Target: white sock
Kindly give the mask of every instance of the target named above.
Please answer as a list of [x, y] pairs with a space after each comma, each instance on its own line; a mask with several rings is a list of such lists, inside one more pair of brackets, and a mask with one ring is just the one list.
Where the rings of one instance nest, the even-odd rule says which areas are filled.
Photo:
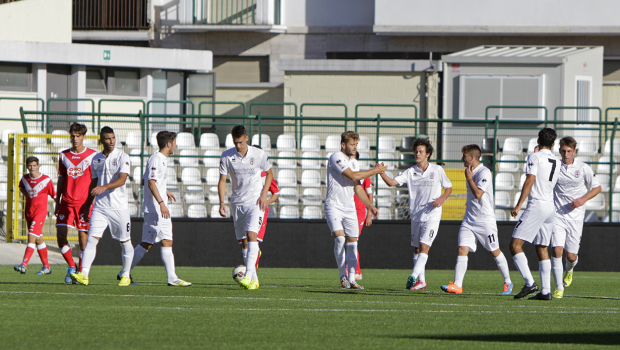
[[70, 245], [64, 245], [60, 250], [61, 254], [65, 254], [67, 252], [71, 249], [69, 246]]
[[350, 242], [345, 244], [346, 248], [346, 262], [349, 268], [349, 281], [351, 282], [355, 281], [355, 276], [358, 258], [357, 260], [357, 242]]
[[[414, 253], [413, 257], [414, 267], [415, 269], [415, 266], [418, 260], [419, 256], [419, 254]], [[410, 275], [413, 275], [413, 271], [412, 269], [412, 274]]]
[[500, 254], [496, 257], [494, 257], [495, 260], [497, 264], [498, 268], [502, 275], [504, 279], [504, 284], [511, 284], [512, 282], [510, 277], [508, 265], [507, 260], [504, 254], [500, 251]]
[[458, 286], [458, 287], [462, 287], [463, 285], [463, 281], [465, 274], [467, 270], [468, 258], [467, 256], [458, 256], [456, 265], [455, 270], [454, 284]]
[[42, 244], [38, 245], [36, 245], [36, 249], [39, 250], [45, 249], [46, 247], [46, 245], [44, 241]]
[[544, 260], [539, 262], [539, 269], [540, 277], [541, 281], [542, 291], [541, 291], [543, 295], [550, 293], [551, 288], [551, 284], [550, 280], [551, 276], [551, 261], [549, 260]]
[[578, 261], [578, 256], [576, 260], [574, 261], [576, 262], [570, 262], [567, 258], [566, 263], [566, 272], [573, 272], [574, 267], [577, 265]]
[[130, 272], [132, 261], [133, 263], [134, 249], [130, 240], [124, 243], [120, 243], [122, 250], [122, 269], [120, 273], [121, 276], [130, 277]]
[[343, 236], [338, 237], [334, 238], [334, 253], [339, 271], [339, 276], [346, 276], [345, 262], [346, 264], [344, 245], [345, 247], [345, 237]]
[[563, 271], [562, 258], [551, 258], [551, 262], [552, 270], [553, 275], [556, 286], [556, 288], [563, 291], [564, 290], [563, 281]]
[[134, 250], [133, 259], [131, 265], [131, 269], [133, 269], [140, 261], [143, 257], [148, 251], [149, 250], [145, 249], [142, 245], [137, 245]]
[[[413, 270], [412, 276], [416, 279], [419, 277], [421, 277], [424, 273], [425, 266], [428, 258], [428, 254], [420, 253]], [[425, 281], [420, 280], [423, 282]]]
[[257, 280], [256, 269], [256, 263], [259, 253], [259, 242], [248, 242], [247, 260], [246, 269], [246, 275], [251, 279]]
[[532, 286], [535, 282], [533, 277], [529, 268], [527, 259], [524, 253], [522, 252], [513, 256], [514, 263], [524, 279], [528, 287]]
[[248, 249], [246, 248], [247, 249], [242, 249], [242, 253], [245, 266], [246, 264], [247, 266], [247, 255]]
[[80, 255], [82, 256], [82, 272], [87, 278], [89, 275], [89, 271], [95, 258], [96, 254], [96, 248], [99, 241], [93, 236], [89, 236], [87, 242], [86, 246], [84, 251], [80, 251]]
[[175, 268], [174, 257], [172, 247], [165, 247], [161, 246], [161, 257], [165, 267], [168, 278], [169, 283], [175, 282], [178, 278], [175, 272]]
[[[83, 259], [84, 251], [86, 250], [80, 250], [79, 253], [79, 259]], [[88, 242], [87, 243], [88, 245]]]

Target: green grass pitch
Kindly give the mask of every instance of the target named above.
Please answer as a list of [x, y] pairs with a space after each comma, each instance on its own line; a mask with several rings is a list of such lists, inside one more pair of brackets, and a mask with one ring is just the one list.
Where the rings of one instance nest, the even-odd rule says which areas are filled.
[[[41, 266], [30, 265], [26, 276], [15, 273], [11, 266], [0, 266], [0, 347], [4, 349], [321, 349], [425, 349], [429, 348], [464, 349], [587, 349], [620, 346], [620, 273], [576, 272], [572, 285], [566, 289], [565, 299], [549, 301], [514, 300], [512, 296], [501, 296], [501, 275], [495, 271], [469, 271], [465, 278], [465, 294], [448, 296], [438, 288], [452, 279], [453, 271], [427, 271], [428, 290], [410, 293], [404, 289], [408, 270], [363, 270], [365, 291], [347, 291], [340, 289], [336, 269], [260, 269], [261, 287], [255, 291], [241, 290], [231, 278], [232, 268], [176, 268], [179, 276], [194, 283], [190, 288], [166, 287], [164, 267], [138, 267], [131, 273], [139, 285], [119, 288], [115, 276], [119, 268], [115, 266], [95, 266], [90, 274], [91, 286], [65, 285], [63, 266], [53, 266], [53, 275], [34, 276]], [[522, 278], [514, 271], [515, 293], [522, 287]]]

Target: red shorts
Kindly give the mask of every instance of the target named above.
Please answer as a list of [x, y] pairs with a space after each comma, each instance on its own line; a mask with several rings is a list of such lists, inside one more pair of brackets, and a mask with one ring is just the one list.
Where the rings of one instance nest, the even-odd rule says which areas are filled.
[[45, 214], [41, 216], [31, 218], [27, 217], [26, 216], [26, 220], [28, 227], [28, 234], [39, 238], [43, 236], [42, 229], [46, 218]]
[[[84, 221], [81, 215], [84, 211], [83, 206], [72, 206], [65, 204], [61, 203], [59, 206], [56, 226], [66, 226], [71, 227], [83, 232], [88, 232], [89, 225], [89, 221]], [[88, 218], [89, 220], [92, 212], [92, 205], [88, 211]]]
[[[266, 210], [265, 208], [264, 218], [261, 224], [260, 230], [259, 231], [257, 235], [257, 239], [259, 242], [263, 242], [263, 240], [266, 229], [267, 220], [269, 212], [269, 208], [267, 208]], [[243, 240], [239, 240], [240, 245], [242, 241]]]
[[[363, 210], [357, 210], [357, 214], [359, 227], [359, 233], [361, 236], [362, 228], [364, 227], [367, 210], [365, 209]], [[359, 236], [358, 237], [359, 239]]]

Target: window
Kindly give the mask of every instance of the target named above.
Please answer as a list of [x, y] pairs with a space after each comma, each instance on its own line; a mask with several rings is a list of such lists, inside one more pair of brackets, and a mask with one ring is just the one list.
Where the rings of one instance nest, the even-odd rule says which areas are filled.
[[139, 95], [140, 89], [140, 80], [139, 71], [127, 70], [114, 70], [114, 95]]
[[2, 63], [0, 66], [0, 89], [11, 91], [32, 91], [32, 81], [31, 64], [12, 64]]
[[106, 74], [105, 69], [86, 69], [86, 91], [90, 93], [107, 93]]
[[[460, 75], [459, 80], [459, 119], [485, 119], [486, 107], [493, 105], [544, 106], [544, 75], [539, 76], [519, 75]], [[543, 109], [493, 109], [493, 115], [489, 114], [489, 119], [494, 119], [496, 115], [505, 120], [544, 120], [544, 113]]]

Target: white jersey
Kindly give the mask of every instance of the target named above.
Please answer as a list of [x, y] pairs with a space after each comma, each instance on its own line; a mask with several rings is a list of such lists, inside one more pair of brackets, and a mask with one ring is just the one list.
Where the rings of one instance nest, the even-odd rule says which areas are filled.
[[441, 219], [442, 207], [436, 208], [431, 204], [442, 195], [442, 187], [445, 189], [453, 187], [451, 183], [442, 167], [438, 165], [429, 163], [426, 171], [422, 171], [416, 164], [394, 178], [400, 186], [407, 184], [410, 200], [409, 207], [411, 221], [416, 222], [425, 222], [435, 220], [439, 221]]
[[526, 175], [535, 175], [536, 178], [528, 197], [528, 201], [537, 200], [549, 202], [553, 202], [553, 191], [559, 176], [560, 171], [561, 161], [554, 156], [549, 149], [543, 149], [538, 152], [529, 155], [526, 160]]
[[472, 178], [478, 188], [484, 192], [481, 198], [477, 199], [474, 195], [468, 183], [466, 184], [467, 188], [467, 201], [464, 222], [470, 223], [474, 223], [491, 221], [495, 222], [494, 201], [493, 194], [492, 175], [491, 171], [481, 163], [473, 171]]
[[[109, 184], [117, 180], [121, 173], [130, 174], [130, 160], [128, 155], [119, 149], [115, 148], [107, 157], [101, 152], [95, 155], [92, 160], [91, 171], [91, 179], [97, 178], [97, 186], [101, 186]], [[107, 190], [97, 196], [94, 206], [95, 209], [118, 210], [128, 210], [128, 200], [126, 187], [124, 183], [122, 186], [113, 189]]]
[[572, 164], [569, 165], [561, 163], [561, 167], [558, 180], [554, 190], [554, 200], [556, 213], [563, 216], [567, 219], [583, 221], [585, 214], [585, 205], [578, 208], [572, 208], [570, 204], [574, 199], [581, 198], [589, 191], [588, 188], [592, 189], [601, 186], [590, 166], [578, 160], [574, 160]]
[[356, 209], [354, 198], [354, 181], [343, 175], [343, 173], [346, 169], [350, 169], [354, 172], [359, 171], [358, 161], [353, 157], [347, 157], [343, 152], [339, 151], [330, 156], [327, 168], [327, 193], [325, 203], [325, 208], [336, 208], [355, 211]]
[[267, 154], [262, 150], [254, 147], [248, 146], [247, 154], [243, 156], [234, 148], [229, 149], [222, 153], [220, 163], [220, 175], [231, 175], [232, 191], [231, 201], [233, 205], [239, 205], [251, 203], [256, 204], [264, 187], [263, 181], [261, 175], [262, 171], [268, 171], [271, 167]]
[[160, 205], [154, 197], [148, 186], [149, 180], [156, 180], [156, 187], [161, 198], [166, 206], [168, 205], [167, 188], [167, 162], [168, 158], [159, 152], [155, 152], [149, 159], [146, 165], [145, 172], [143, 175], [144, 185], [144, 200], [142, 210], [143, 213], [161, 213]]

